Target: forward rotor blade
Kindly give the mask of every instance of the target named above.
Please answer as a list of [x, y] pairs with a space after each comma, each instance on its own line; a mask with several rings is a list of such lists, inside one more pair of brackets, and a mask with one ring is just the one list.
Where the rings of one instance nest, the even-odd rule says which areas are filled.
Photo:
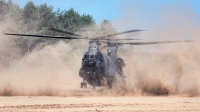
[[142, 40], [140, 39], [119, 39], [113, 38], [115, 39], [97, 39], [100, 40]]
[[122, 32], [109, 35], [101, 37], [98, 37], [102, 39], [104, 38], [113, 36], [127, 33], [137, 32], [142, 31], [146, 31], [144, 30], [128, 30], [130, 31], [126, 31]]
[[101, 49], [104, 49], [108, 47], [107, 45], [103, 46], [102, 45]]
[[187, 42], [194, 42], [191, 40], [182, 40], [178, 41], [163, 41], [149, 42], [137, 42], [123, 43], [119, 43], [120, 45], [124, 44], [137, 45], [141, 45], [154, 44], [161, 44], [174, 43]]
[[49, 30], [62, 33], [72, 35], [77, 36], [81, 36], [74, 33], [66, 31], [65, 31], [58, 29], [52, 28], [47, 29]]
[[109, 42], [105, 41], [100, 41], [98, 42], [106, 43], [107, 44]]
[[85, 39], [87, 38], [82, 38], [70, 36], [54, 36], [42, 35], [38, 35], [24, 34], [17, 34], [7, 33], [3, 33], [6, 35], [11, 35], [18, 36], [22, 36], [35, 37], [39, 37], [48, 38], [61, 39]]

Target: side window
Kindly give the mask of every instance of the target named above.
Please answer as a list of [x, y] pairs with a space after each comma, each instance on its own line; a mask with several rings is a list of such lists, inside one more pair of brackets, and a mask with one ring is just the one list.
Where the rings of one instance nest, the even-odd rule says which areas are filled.
[[111, 52], [109, 48], [107, 51], [108, 56], [110, 56]]

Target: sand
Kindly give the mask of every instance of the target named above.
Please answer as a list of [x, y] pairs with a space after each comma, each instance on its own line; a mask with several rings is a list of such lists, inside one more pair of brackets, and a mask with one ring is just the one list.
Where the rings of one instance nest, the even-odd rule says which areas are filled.
[[134, 111], [139, 112], [151, 112], [155, 111], [160, 112], [175, 112], [179, 111], [184, 112], [193, 111], [191, 112], [196, 112], [200, 111], [200, 97], [192, 97], [170, 96], [120, 96], [116, 97], [112, 96], [9, 96], [5, 97], [1, 96], [0, 99], [0, 111], [3, 112], [37, 112], [37, 111], [44, 112], [58, 111], [61, 112], [71, 111], [74, 112], [130, 112]]

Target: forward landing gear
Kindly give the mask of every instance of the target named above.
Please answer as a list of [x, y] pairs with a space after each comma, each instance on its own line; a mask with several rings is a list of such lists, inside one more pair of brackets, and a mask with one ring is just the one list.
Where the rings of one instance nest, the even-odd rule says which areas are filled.
[[87, 84], [84, 80], [82, 83], [81, 81], [80, 87], [83, 88], [87, 88]]

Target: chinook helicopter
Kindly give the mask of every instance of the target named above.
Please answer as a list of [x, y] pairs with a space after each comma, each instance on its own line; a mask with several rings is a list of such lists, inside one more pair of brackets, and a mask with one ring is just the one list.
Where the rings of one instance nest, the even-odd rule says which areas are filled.
[[[70, 35], [71, 36], [60, 36], [40, 35], [24, 34], [4, 33], [6, 35], [22, 36], [33, 37], [51, 38], [58, 39], [82, 39], [89, 40], [89, 44], [88, 49], [83, 56], [82, 61], [81, 67], [79, 71], [79, 75], [83, 80], [84, 81], [80, 83], [80, 87], [83, 88], [87, 88], [87, 83], [93, 86], [93, 90], [96, 86], [107, 86], [111, 89], [113, 84], [116, 80], [120, 80], [124, 85], [126, 76], [125, 76], [122, 68], [126, 66], [126, 62], [121, 58], [117, 55], [118, 46], [126, 44], [131, 45], [137, 45], [158, 44], [170, 43], [187, 42], [191, 42], [191, 40], [171, 41], [167, 41], [147, 42], [129, 42], [125, 43], [119, 42], [111, 42], [114, 40], [140, 40], [138, 39], [128, 39], [112, 38], [108, 38], [118, 35], [135, 32], [143, 31], [145, 30], [131, 30], [104, 36], [100, 37], [91, 38], [82, 36], [74, 33], [61, 30], [59, 29], [51, 28], [47, 30], [49, 30], [53, 31]], [[107, 54], [103, 53], [101, 50], [101, 43], [105, 43], [106, 44], [105, 48], [107, 48]]]

